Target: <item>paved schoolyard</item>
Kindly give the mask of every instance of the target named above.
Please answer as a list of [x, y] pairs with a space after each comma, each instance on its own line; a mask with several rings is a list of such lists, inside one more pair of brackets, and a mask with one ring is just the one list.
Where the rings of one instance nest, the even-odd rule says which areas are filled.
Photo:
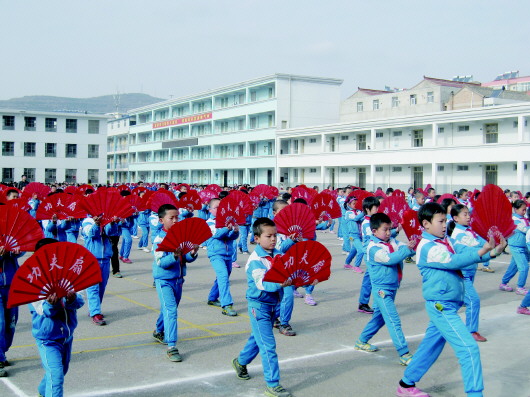
[[[214, 276], [204, 251], [200, 250], [200, 259], [188, 266], [188, 274], [184, 287], [184, 296], [179, 309], [179, 348], [184, 362], [172, 363], [165, 357], [165, 347], [153, 341], [151, 336], [158, 313], [158, 299], [152, 284], [151, 255], [134, 249], [131, 257], [133, 264], [121, 264], [124, 279], [110, 279], [103, 305], [108, 325], [103, 327], [93, 326], [85, 307], [78, 311], [79, 325], [76, 331], [70, 370], [65, 379], [65, 395], [74, 397], [109, 396], [262, 396], [264, 383], [259, 356], [249, 367], [252, 380], [242, 381], [236, 378], [230, 362], [245, 344], [250, 328], [244, 299], [246, 286], [244, 268], [233, 270], [231, 291], [240, 316], [232, 318], [222, 315], [220, 309], [206, 305], [206, 298]], [[298, 335], [290, 338], [276, 333], [282, 385], [296, 396], [367, 396], [382, 397], [393, 396], [403, 370], [385, 328], [371, 341], [381, 348], [377, 353], [366, 353], [353, 350], [353, 345], [370, 316], [355, 311], [362, 275], [341, 269], [344, 260], [339, 243], [334, 234], [319, 232], [318, 239], [328, 247], [333, 255], [332, 278], [317, 286], [313, 294], [319, 305], [310, 308], [297, 298], [291, 323]], [[512, 293], [500, 292], [496, 288], [511, 256], [503, 255], [492, 263], [497, 272], [493, 274], [478, 272], [476, 286], [482, 298], [481, 333], [488, 338], [488, 342], [480, 344], [486, 389], [485, 396], [530, 396], [530, 381], [528, 370], [530, 359], [530, 317], [514, 314], [521, 297]], [[9, 378], [0, 378], [0, 396], [35, 396], [43, 372], [31, 332], [30, 316], [27, 307], [22, 307], [13, 348], [7, 354], [13, 365], [8, 368]], [[416, 350], [428, 322], [421, 295], [421, 282], [417, 268], [413, 265], [406, 265], [404, 280], [396, 301], [412, 354]], [[464, 396], [459, 365], [449, 345], [418, 386], [435, 397]], [[244, 266], [247, 256], [240, 256], [238, 262]]]

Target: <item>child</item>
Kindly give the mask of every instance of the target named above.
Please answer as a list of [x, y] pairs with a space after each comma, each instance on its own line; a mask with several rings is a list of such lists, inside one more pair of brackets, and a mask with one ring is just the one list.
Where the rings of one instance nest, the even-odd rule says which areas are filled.
[[141, 236], [138, 242], [138, 250], [142, 250], [145, 252], [151, 252], [148, 248], [149, 242], [149, 223], [150, 225], [149, 217], [151, 212], [152, 211], [148, 209], [143, 211], [139, 212], [138, 217], [138, 225], [141, 231]]
[[530, 254], [526, 242], [526, 235], [530, 228], [530, 221], [525, 217], [526, 209], [526, 203], [522, 200], [517, 200], [512, 203], [514, 213], [512, 218], [516, 226], [514, 234], [508, 238], [508, 242], [512, 256], [511, 261], [502, 279], [499, 290], [510, 292], [514, 289], [508, 285], [509, 282], [519, 270], [519, 275], [517, 285], [516, 294], [523, 295], [527, 295], [528, 290], [525, 287], [528, 274], [529, 265], [528, 263]]
[[434, 198], [436, 195], [436, 191], [435, 189], [431, 187], [432, 188], [427, 189], [427, 196], [424, 201], [426, 202], [424, 203], [431, 202], [436, 202], [434, 199]]
[[374, 301], [374, 315], [366, 326], [355, 344], [355, 349], [374, 353], [379, 348], [367, 342], [386, 324], [399, 356], [400, 363], [405, 366], [409, 364], [412, 359], [401, 326], [401, 322], [394, 303], [395, 297], [401, 281], [403, 269], [403, 261], [406, 257], [414, 254], [413, 243], [403, 244], [391, 237], [392, 222], [387, 214], [377, 213], [370, 218], [370, 227], [373, 234], [368, 245], [366, 255], [366, 263], [371, 275], [372, 294]]
[[414, 195], [414, 199], [412, 202], [411, 209], [417, 211], [418, 211], [421, 206], [425, 203], [425, 197], [423, 193], [419, 191], [415, 191]]
[[[357, 202], [357, 197], [348, 197], [344, 203], [344, 207], [346, 210], [343, 219], [344, 241], [348, 240], [350, 244], [350, 251], [345, 261], [344, 269], [351, 270], [357, 273], [363, 273], [363, 271], [360, 267], [364, 254], [361, 235], [360, 226], [361, 223], [364, 218], [364, 213], [354, 208]], [[357, 255], [354, 266], [351, 265], [352, 260]]]
[[[68, 371], [71, 354], [74, 331], [77, 325], [77, 310], [85, 304], [81, 296], [72, 290], [63, 298], [59, 299], [56, 294], [51, 294], [48, 298], [29, 304], [29, 309], [32, 316], [32, 333], [38, 348], [45, 374], [38, 388], [39, 396], [63, 396], [63, 389], [64, 377]], [[37, 243], [35, 252], [44, 245], [57, 242], [57, 240], [46, 238]]]
[[463, 304], [464, 296], [464, 286], [462, 270], [475, 267], [477, 262], [484, 261], [499, 254], [506, 244], [504, 240], [489, 254], [495, 244], [492, 240], [479, 249], [457, 244], [453, 246], [452, 242], [445, 237], [446, 229], [446, 215], [444, 209], [438, 203], [427, 203], [420, 208], [418, 219], [424, 229], [421, 240], [417, 248], [418, 266], [423, 279], [423, 296], [426, 301], [426, 309], [430, 320], [424, 338], [399, 383], [396, 394], [399, 397], [413, 396], [418, 397], [430, 396], [414, 386], [436, 361], [447, 341], [455, 351], [462, 371], [465, 392], [468, 396], [482, 397], [483, 383], [479, 349], [477, 343], [470, 334], [457, 312]]
[[[480, 298], [473, 284], [476, 273], [476, 266], [468, 269], [463, 270], [464, 292], [465, 290], [464, 301], [466, 308], [466, 325], [473, 338], [478, 342], [485, 342], [488, 340], [478, 332], [480, 305]], [[448, 233], [455, 242], [470, 247], [478, 247], [483, 246], [486, 242], [483, 238], [479, 236], [469, 227], [470, 219], [469, 209], [464, 204], [457, 204], [451, 208], [451, 215], [454, 221], [453, 230]]]
[[196, 260], [197, 256], [198, 246], [194, 246], [193, 250], [184, 256], [182, 254], [182, 249], [178, 248], [175, 252], [157, 252], [156, 249], [163, 240], [170, 228], [178, 222], [179, 212], [176, 207], [170, 204], [165, 204], [159, 207], [158, 216], [163, 227], [155, 239], [153, 247], [154, 261], [152, 267], [157, 292], [161, 306], [161, 311], [157, 321], [156, 328], [152, 336], [161, 343], [167, 343], [168, 347], [166, 353], [169, 360], [175, 362], [181, 362], [182, 359], [176, 346], [178, 333], [177, 324], [178, 312], [178, 308], [182, 295], [182, 288], [186, 271], [186, 263], [190, 263]]
[[265, 395], [273, 397], [291, 397], [290, 393], [279, 384], [280, 377], [278, 359], [276, 352], [276, 345], [273, 332], [273, 323], [276, 317], [276, 306], [280, 303], [284, 287], [291, 285], [291, 279], [287, 279], [283, 284], [262, 281], [265, 275], [271, 267], [273, 257], [281, 253], [275, 249], [277, 232], [274, 222], [267, 218], [258, 218], [253, 225], [253, 233], [257, 244], [256, 248], [249, 258], [245, 268], [247, 276], [248, 287], [246, 295], [248, 302], [248, 311], [251, 327], [251, 334], [245, 346], [238, 356], [231, 362], [239, 379], [246, 380], [250, 379], [246, 366], [260, 353], [266, 384]]
[[239, 229], [238, 225], [220, 228], [215, 228], [215, 220], [220, 201], [220, 199], [215, 198], [210, 201], [209, 205], [210, 217], [207, 222], [212, 232], [212, 237], [206, 241], [207, 251], [211, 264], [216, 274], [216, 278], [209, 294], [207, 304], [213, 306], [218, 306], [222, 307], [222, 314], [230, 316], [237, 316], [237, 312], [233, 308], [233, 301], [230, 292], [230, 283], [229, 279], [232, 269], [232, 262], [234, 247], [233, 241], [237, 239], [239, 235]]

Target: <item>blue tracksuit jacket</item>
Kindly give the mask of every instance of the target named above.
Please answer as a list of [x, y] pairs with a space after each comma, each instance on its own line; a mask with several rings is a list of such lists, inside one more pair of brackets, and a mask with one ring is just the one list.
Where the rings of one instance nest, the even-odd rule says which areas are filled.
[[215, 228], [215, 218], [211, 217], [207, 220], [207, 223], [210, 228], [212, 232], [212, 237], [208, 239], [205, 243], [207, 249], [208, 257], [216, 256], [221, 256], [226, 259], [231, 259], [234, 252], [234, 246], [233, 241], [239, 237], [239, 232], [233, 230], [229, 230], [227, 227], [219, 228]]

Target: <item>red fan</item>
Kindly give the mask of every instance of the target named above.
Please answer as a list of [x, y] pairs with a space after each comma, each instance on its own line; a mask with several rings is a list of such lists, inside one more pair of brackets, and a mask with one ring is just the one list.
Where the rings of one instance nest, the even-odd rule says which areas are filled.
[[130, 202], [130, 204], [135, 212], [139, 212], [147, 210], [146, 203], [142, 198], [135, 194], [132, 194], [124, 197]]
[[5, 203], [7, 207], [19, 209], [25, 211], [29, 211], [33, 208], [28, 204], [28, 199], [25, 197], [21, 198], [15, 199], [10, 200]]
[[272, 194], [274, 199], [274, 197], [278, 197], [279, 193], [279, 189], [278, 188], [274, 186], [270, 186], [271, 194]]
[[455, 197], [451, 194], [447, 193], [445, 193], [438, 198], [437, 203], [440, 204], [441, 204], [444, 199], [451, 199], [455, 201], [455, 202], [457, 201]]
[[321, 193], [326, 193], [330, 194], [333, 198], [337, 199], [338, 195], [338, 194], [337, 190], [324, 189]]
[[[472, 206], [474, 206], [474, 204], [477, 198], [476, 197], [477, 194], [481, 192], [477, 189], [473, 189], [475, 190], [469, 195], [469, 201]], [[521, 194], [520, 197], [522, 197]]]
[[252, 189], [252, 193], [255, 195], [260, 197], [260, 199], [264, 199], [264, 198], [269, 200], [274, 198], [275, 197], [276, 197], [270, 186], [264, 184], [260, 184], [258, 185]]
[[180, 191], [180, 189], [184, 187], [185, 189], [186, 187], [186, 191], [189, 191], [190, 189], [190, 185], [189, 185], [185, 183], [181, 183], [183, 184], [178, 184], [176, 188], [176, 190]]
[[331, 274], [331, 264], [332, 258], [330, 253], [324, 245], [316, 241], [305, 241], [294, 244], [284, 255], [275, 256], [271, 267], [265, 274], [263, 281], [282, 283], [288, 279], [292, 279], [292, 284], [296, 287], [306, 286], [317, 280], [320, 282], [328, 280]]
[[28, 199], [32, 198], [35, 193], [37, 195], [37, 199], [41, 201], [45, 199], [50, 192], [51, 191], [50, 187], [38, 182], [31, 182], [24, 188], [23, 192], [23, 196], [27, 197]]
[[317, 220], [326, 221], [333, 219], [340, 218], [342, 214], [339, 203], [329, 194], [323, 192], [316, 195], [313, 199], [310, 205], [312, 211], [314, 216]]
[[395, 196], [391, 196], [384, 199], [381, 204], [379, 208], [378, 212], [383, 213], [389, 216], [392, 222], [392, 226], [395, 228], [402, 222], [404, 213], [410, 208], [407, 203], [403, 197]]
[[198, 193], [201, 198], [201, 202], [205, 204], [209, 203], [210, 200], [217, 197], [218, 196], [216, 192], [210, 189], [204, 189]]
[[485, 186], [479, 197], [475, 202], [473, 211], [471, 217], [471, 228], [482, 237], [488, 241], [491, 236], [495, 237], [496, 244], [500, 242], [499, 236], [509, 237], [514, 231], [516, 227], [512, 218], [512, 207], [508, 199], [501, 188], [495, 185], [490, 184]]
[[232, 196], [228, 196], [222, 199], [217, 210], [216, 222], [215, 224], [216, 228], [220, 228], [224, 227], [245, 224], [246, 218], [244, 211], [244, 207], [236, 200]]
[[168, 204], [174, 205], [177, 209], [178, 204], [174, 194], [166, 190], [160, 190], [153, 193], [147, 200], [146, 204], [148, 208], [157, 213], [161, 205]]
[[80, 244], [68, 242], [60, 242], [45, 245], [23, 263], [16, 272], [9, 291], [8, 308], [45, 299], [54, 292], [60, 298], [65, 297], [69, 291], [80, 291], [103, 281], [98, 261], [93, 254]]
[[130, 191], [130, 189], [127, 185], [123, 184], [117, 187], [118, 191]]
[[74, 194], [80, 193], [78, 189], [74, 186], [72, 185], [70, 185], [63, 189], [64, 194], [65, 193]]
[[422, 237], [422, 233], [423, 229], [419, 222], [418, 216], [418, 212], [410, 209], [405, 211], [403, 215], [403, 219], [402, 223], [403, 229], [406, 235], [409, 240], [414, 242], [414, 248], [415, 250], [420, 241]]
[[95, 193], [96, 189], [92, 186], [87, 184], [83, 184], [77, 188], [79, 192], [83, 193], [81, 194], [86, 194], [86, 191], [89, 190], [89, 189], [94, 191]]
[[9, 206], [0, 206], [0, 247], [2, 247], [7, 251], [13, 251], [17, 249], [21, 251], [33, 251], [37, 242], [44, 237], [43, 231], [35, 219], [25, 211]]
[[355, 208], [361, 211], [363, 210], [363, 200], [367, 197], [375, 197], [374, 194], [365, 190], [358, 189], [349, 194], [349, 196], [357, 197], [357, 201], [355, 205]]
[[156, 251], [173, 252], [178, 248], [182, 248], [182, 255], [186, 254], [192, 250], [194, 245], [200, 245], [212, 236], [212, 233], [205, 220], [198, 218], [186, 218], [171, 227], [162, 241], [157, 247]]
[[123, 197], [117, 192], [107, 191], [109, 189], [99, 190], [83, 199], [82, 203], [82, 207], [86, 212], [94, 217], [98, 216], [102, 216], [101, 226], [104, 226], [112, 221], [114, 217], [123, 219], [132, 215], [134, 211], [129, 201], [124, 197]]
[[274, 218], [274, 221], [277, 227], [278, 232], [287, 236], [288, 236], [296, 232], [299, 238], [312, 239], [315, 235], [316, 225], [315, 218], [309, 206], [301, 203], [294, 203], [282, 209]]
[[197, 191], [189, 189], [181, 199], [177, 201], [177, 208], [184, 208], [190, 211], [199, 210], [202, 208], [202, 202], [200, 197]]
[[397, 189], [393, 192], [392, 196], [396, 196], [405, 198], [405, 192], [402, 191], [398, 189]]
[[148, 189], [142, 186], [138, 187], [137, 187], [133, 189], [132, 194], [138, 195], [142, 192], [144, 192], [148, 191]]
[[374, 193], [374, 194], [376, 197], [380, 196], [384, 198], [385, 200], [387, 197], [387, 196], [382, 190], [382, 189], [378, 188], [380, 189], [377, 189]]
[[215, 192], [217, 194], [223, 190], [219, 185], [215, 184], [209, 184], [211, 185], [207, 185], [206, 188], [207, 190], [211, 190]]
[[233, 197], [237, 201], [239, 206], [243, 208], [243, 213], [244, 211], [245, 216], [252, 214], [254, 210], [253, 202], [251, 200], [248, 194], [246, 194], [238, 190], [237, 190], [229, 192], [229, 197]]
[[317, 193], [314, 189], [306, 187], [303, 185], [293, 188], [291, 195], [291, 200], [292, 202], [297, 199], [300, 198], [304, 199], [307, 203], [308, 204], [310, 204], [313, 199], [317, 194]]
[[76, 196], [65, 193], [57, 193], [45, 198], [40, 204], [37, 210], [36, 217], [37, 220], [43, 220], [52, 219], [53, 215], [56, 215], [58, 219], [67, 219], [70, 217], [78, 219], [86, 218], [87, 214], [81, 207], [80, 202]]

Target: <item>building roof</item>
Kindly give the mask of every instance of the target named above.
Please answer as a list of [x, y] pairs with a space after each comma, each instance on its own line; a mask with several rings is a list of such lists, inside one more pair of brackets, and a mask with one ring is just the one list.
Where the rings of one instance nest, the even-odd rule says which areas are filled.
[[530, 101], [530, 96], [525, 92], [506, 90], [502, 90], [479, 86], [468, 86], [463, 88], [459, 92], [463, 90], [463, 89], [467, 89], [483, 97], [491, 98], [495, 97], [496, 98], [516, 100], [526, 101]]
[[430, 77], [426, 76], [423, 76], [423, 80], [412, 88], [415, 88], [425, 82], [429, 82], [437, 85], [450, 87], [459, 88], [467, 86], [480, 86], [480, 83], [468, 82], [462, 82], [443, 79]]

